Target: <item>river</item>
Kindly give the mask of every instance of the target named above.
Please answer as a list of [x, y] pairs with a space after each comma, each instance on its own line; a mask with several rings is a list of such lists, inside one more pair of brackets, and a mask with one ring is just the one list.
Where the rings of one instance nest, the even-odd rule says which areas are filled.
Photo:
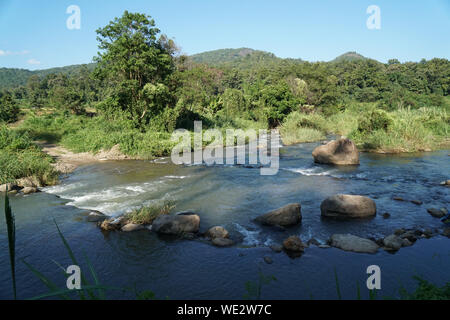
[[[338, 275], [342, 297], [355, 300], [359, 282], [363, 298], [368, 297], [366, 268], [371, 265], [380, 265], [382, 276], [382, 289], [378, 296], [395, 297], [401, 286], [411, 290], [416, 283], [411, 276], [419, 275], [440, 285], [450, 280], [450, 239], [441, 236], [418, 240], [413, 246], [404, 248], [394, 254], [380, 250], [374, 255], [345, 252], [335, 248], [323, 249], [311, 245], [300, 258], [293, 259], [282, 253], [275, 253], [267, 246], [279, 242], [291, 235], [297, 235], [304, 241], [314, 238], [324, 243], [333, 233], [351, 233], [358, 236], [379, 238], [391, 234], [398, 228], [443, 228], [442, 222], [426, 213], [429, 207], [446, 208], [450, 202], [450, 189], [439, 185], [440, 181], [448, 179], [450, 164], [447, 150], [429, 153], [392, 155], [361, 154], [361, 165], [357, 167], [334, 167], [313, 164], [311, 153], [317, 142], [281, 148], [280, 153], [280, 170], [276, 176], [260, 176], [260, 169], [234, 165], [214, 166], [176, 166], [164, 158], [153, 161], [112, 161], [83, 166], [61, 180], [59, 185], [46, 188], [40, 194], [11, 196], [11, 205], [16, 216], [17, 238], [17, 277], [19, 298], [28, 298], [48, 291], [20, 260], [25, 260], [63, 287], [66, 281], [54, 261], [64, 266], [72, 264], [58, 235], [53, 220], [57, 222], [79, 259], [85, 254], [92, 263], [102, 283], [111, 286], [153, 291], [157, 298], [182, 299], [241, 299], [246, 293], [246, 281], [258, 282], [258, 273], [273, 276], [277, 279], [262, 287], [261, 299], [337, 299], [334, 269]], [[131, 233], [103, 233], [94, 224], [85, 222], [85, 213], [92, 209], [115, 216], [145, 204], [170, 198], [177, 203], [176, 211], [195, 211], [201, 218], [201, 232], [215, 225], [224, 226], [238, 243], [232, 248], [217, 248], [202, 240], [191, 241], [159, 236], [147, 230]], [[339, 193], [366, 195], [376, 201], [378, 213], [374, 219], [355, 221], [322, 220], [320, 216], [320, 204], [326, 197]], [[302, 225], [283, 231], [257, 225], [252, 220], [259, 215], [293, 202], [302, 203]], [[0, 229], [0, 300], [12, 297], [6, 229]], [[135, 297], [133, 292], [111, 290], [107, 297], [114, 299]], [[407, 201], [394, 201], [393, 197], [423, 201], [420, 206]], [[263, 261], [266, 256], [273, 258], [272, 265]], [[381, 217], [386, 211], [392, 215], [388, 220]], [[82, 270], [87, 270], [86, 263], [81, 263]], [[4, 227], [4, 217], [2, 213], [0, 222]]]

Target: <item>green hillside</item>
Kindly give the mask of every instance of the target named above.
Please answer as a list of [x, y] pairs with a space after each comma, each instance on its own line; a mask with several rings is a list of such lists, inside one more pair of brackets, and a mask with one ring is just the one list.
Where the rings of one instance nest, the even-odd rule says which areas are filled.
[[347, 52], [335, 58], [332, 62], [338, 62], [351, 61], [366, 60], [369, 59], [360, 54], [356, 52]]
[[251, 65], [256, 63], [273, 61], [279, 59], [272, 53], [256, 50], [248, 48], [239, 48], [237, 49], [222, 49], [200, 53], [191, 56], [192, 60], [197, 63], [202, 63], [214, 66], [222, 65], [226, 65], [237, 66], [244, 64]]
[[81, 68], [82, 66], [86, 66], [91, 71], [94, 69], [95, 65], [94, 63], [83, 65], [73, 65], [62, 67], [31, 71], [26, 69], [6, 68], [0, 68], [0, 90], [12, 88], [20, 86], [26, 84], [29, 77], [33, 75], [37, 75], [41, 78], [53, 73], [62, 73], [68, 75], [68, 76], [76, 74]]

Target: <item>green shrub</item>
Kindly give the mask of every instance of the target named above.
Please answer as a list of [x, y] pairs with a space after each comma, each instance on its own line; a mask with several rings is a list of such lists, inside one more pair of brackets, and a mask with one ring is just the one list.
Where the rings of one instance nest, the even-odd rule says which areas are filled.
[[406, 300], [450, 300], [450, 282], [447, 282], [443, 287], [439, 287], [419, 277], [413, 277], [418, 282], [418, 286], [414, 292], [410, 293], [403, 289], [400, 290], [401, 299]]
[[393, 122], [392, 118], [390, 117], [388, 113], [383, 110], [376, 109], [369, 112], [367, 112], [360, 116], [358, 123], [358, 131], [362, 133], [368, 133], [379, 130], [387, 131]]
[[17, 121], [18, 116], [20, 110], [12, 96], [9, 92], [4, 92], [6, 93], [0, 93], [0, 122], [3, 122], [8, 123]]

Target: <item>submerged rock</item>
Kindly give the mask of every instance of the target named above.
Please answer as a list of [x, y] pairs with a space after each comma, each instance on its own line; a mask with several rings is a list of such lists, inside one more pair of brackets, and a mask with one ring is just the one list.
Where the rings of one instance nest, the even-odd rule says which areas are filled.
[[355, 144], [350, 140], [345, 138], [341, 138], [330, 142], [325, 145], [320, 146], [315, 149], [312, 153], [313, 158], [316, 163], [326, 164], [343, 165], [359, 165], [359, 153], [357, 148]]
[[283, 241], [283, 248], [288, 251], [295, 252], [304, 252], [304, 250], [307, 246], [307, 245], [303, 243], [299, 237], [295, 236], [292, 236]]
[[212, 244], [219, 247], [228, 247], [233, 245], [234, 243], [231, 239], [223, 238], [215, 238], [213, 239], [212, 240]]
[[450, 186], [450, 180], [445, 180], [447, 181], [442, 181], [440, 184], [440, 185], [445, 186]]
[[311, 238], [311, 239], [307, 241], [307, 245], [309, 246], [312, 245], [316, 246], [320, 246], [321, 244], [317, 239], [313, 238]]
[[450, 238], [450, 227], [448, 227], [443, 230], [442, 235]]
[[446, 212], [445, 211], [441, 209], [441, 210], [434, 208], [430, 208], [426, 210], [430, 215], [436, 218], [441, 218], [445, 216], [446, 214]]
[[265, 225], [286, 227], [295, 225], [300, 223], [302, 219], [301, 210], [301, 205], [298, 203], [292, 203], [294, 204], [289, 204], [283, 207], [265, 214], [256, 218], [255, 221], [261, 223]]
[[336, 234], [331, 236], [330, 242], [331, 246], [347, 251], [350, 251], [360, 253], [376, 253], [379, 247], [375, 242], [368, 239], [361, 238], [350, 234]]
[[186, 233], [195, 233], [199, 231], [200, 217], [197, 215], [193, 214], [191, 215], [174, 215], [176, 216], [168, 215], [162, 215], [155, 219], [152, 225], [152, 231], [162, 234], [174, 235]]
[[403, 239], [394, 234], [389, 236], [388, 236], [383, 239], [383, 245], [387, 248], [393, 250], [399, 250], [403, 245]]
[[263, 258], [264, 260], [267, 264], [272, 264], [273, 263], [273, 259], [270, 257], [266, 256]]
[[229, 232], [224, 228], [220, 226], [216, 226], [209, 229], [206, 233], [206, 237], [211, 238], [209, 239], [220, 238], [228, 238], [229, 236]]
[[107, 216], [102, 213], [101, 213], [97, 211], [93, 211], [91, 212], [90, 212], [86, 219], [87, 222], [99, 222], [103, 221], [108, 218]]
[[375, 202], [371, 199], [367, 197], [355, 195], [345, 195], [341, 194], [330, 197], [324, 200], [321, 205], [321, 213], [323, 217], [344, 218], [360, 218], [371, 217], [376, 215], [376, 206]]
[[278, 244], [272, 244], [271, 246], [270, 244], [270, 249], [275, 252], [278, 253], [282, 252], [283, 248], [283, 246]]
[[422, 201], [418, 200], [411, 200], [411, 203], [418, 205], [422, 205], [424, 203]]
[[392, 216], [388, 213], [385, 213], [382, 215], [384, 219], [387, 219], [391, 217]]

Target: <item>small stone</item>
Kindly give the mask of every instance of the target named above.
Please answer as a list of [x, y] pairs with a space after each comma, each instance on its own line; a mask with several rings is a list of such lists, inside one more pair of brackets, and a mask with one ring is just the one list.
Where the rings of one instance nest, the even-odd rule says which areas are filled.
[[445, 213], [441, 210], [434, 208], [431, 208], [427, 209], [427, 212], [432, 216], [436, 218], [441, 218], [445, 216]]
[[39, 190], [37, 188], [33, 187], [26, 187], [22, 189], [22, 192], [24, 195], [33, 194], [31, 193], [35, 193]]
[[384, 219], [387, 219], [391, 217], [392, 216], [388, 213], [385, 213], [382, 215]]
[[450, 238], [450, 227], [448, 227], [443, 230], [442, 235]]
[[307, 245], [310, 246], [310, 245], [319, 246], [321, 243], [317, 240], [313, 238], [309, 240], [308, 239]]
[[90, 212], [87, 218], [86, 219], [87, 222], [99, 222], [104, 221], [107, 217], [107, 216], [99, 212]]
[[394, 197], [393, 200], [398, 201], [404, 201], [404, 199], [400, 197]]
[[411, 200], [411, 203], [418, 205], [422, 205], [424, 203], [422, 201], [418, 200]]
[[410, 240], [406, 239], [402, 239], [402, 247], [408, 247], [413, 245], [413, 244]]
[[272, 264], [273, 262], [272, 258], [271, 258], [267, 256], [266, 257], [265, 255], [264, 260], [267, 264]]
[[299, 237], [295, 236], [292, 236], [283, 241], [283, 248], [288, 251], [299, 252], [303, 252], [306, 246], [301, 240]]
[[395, 234], [393, 235], [387, 236], [383, 241], [384, 246], [390, 249], [395, 250], [399, 250], [402, 246], [403, 244], [403, 240], [396, 235]]
[[188, 240], [194, 240], [196, 237], [195, 233], [185, 233], [182, 235], [183, 239]]
[[121, 228], [122, 233], [123, 232], [132, 232], [142, 230], [146, 228], [143, 225], [131, 223], [129, 223], [125, 225]]

